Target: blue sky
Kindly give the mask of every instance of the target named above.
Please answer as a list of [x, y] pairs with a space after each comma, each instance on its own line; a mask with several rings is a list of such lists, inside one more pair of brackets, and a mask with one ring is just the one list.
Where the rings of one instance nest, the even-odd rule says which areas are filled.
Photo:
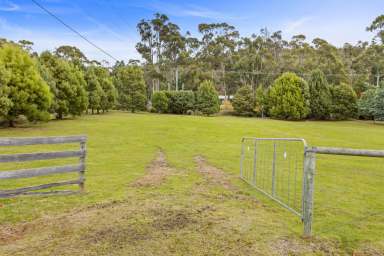
[[[198, 36], [197, 25], [203, 22], [226, 22], [236, 26], [242, 36], [247, 36], [259, 32], [260, 28], [266, 27], [271, 31], [283, 30], [283, 38], [287, 39], [296, 34], [305, 34], [309, 41], [318, 36], [340, 47], [344, 42], [355, 43], [359, 40], [369, 41], [373, 37], [372, 33], [366, 32], [365, 28], [377, 16], [384, 13], [384, 0], [252, 0], [223, 0], [219, 1], [187, 0], [181, 1], [169, 0], [37, 0], [44, 6], [98, 45], [119, 59], [139, 58], [134, 46], [139, 39], [135, 27], [138, 21], [143, 18], [148, 19], [156, 12], [165, 13], [182, 28], [183, 32], [190, 31], [193, 35]], [[0, 36], [13, 40], [27, 39], [35, 42], [35, 50], [39, 51], [47, 49], [52, 50], [63, 44], [76, 45], [89, 57], [95, 59], [112, 61], [34, 5], [30, 0], [0, 0]]]

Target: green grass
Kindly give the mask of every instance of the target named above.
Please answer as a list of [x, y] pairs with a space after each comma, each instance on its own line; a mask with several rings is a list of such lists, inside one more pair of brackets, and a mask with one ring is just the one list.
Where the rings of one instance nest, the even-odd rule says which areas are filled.
[[[7, 233], [0, 233], [0, 254], [22, 253], [55, 254], [108, 254], [123, 255], [130, 251], [132, 255], [170, 254], [177, 255], [248, 255], [252, 253], [267, 254], [291, 251], [298, 254], [326, 254], [332, 252], [343, 254], [358, 252], [375, 255], [384, 253], [384, 161], [379, 159], [325, 156], [318, 156], [315, 188], [314, 239], [309, 242], [300, 238], [302, 226], [298, 218], [266, 198], [236, 178], [239, 170], [240, 141], [243, 136], [270, 137], [304, 137], [310, 145], [378, 149], [384, 149], [384, 127], [370, 122], [353, 121], [339, 122], [293, 122], [224, 116], [210, 117], [180, 116], [113, 112], [107, 115], [87, 116], [74, 120], [54, 121], [25, 128], [0, 129], [0, 137], [72, 135], [87, 134], [88, 140], [86, 195], [47, 197], [23, 197], [0, 200], [0, 226], [5, 230], [19, 230], [20, 226], [27, 225], [27, 230], [20, 238], [11, 240], [4, 238]], [[159, 148], [166, 153], [168, 162], [177, 170], [177, 175], [171, 175], [165, 184], [155, 188], [134, 188], [128, 184], [145, 174], [145, 168], [155, 156]], [[193, 159], [197, 155], [203, 155], [209, 163], [225, 171], [239, 191], [233, 192], [211, 184], [205, 184], [203, 192], [192, 192], [205, 181], [196, 170], [196, 164]], [[171, 229], [149, 224], [164, 214], [162, 221], [184, 215], [190, 225]], [[56, 176], [36, 179], [7, 182], [2, 181], [2, 189], [57, 180]], [[26, 147], [26, 151], [63, 148], [63, 146]], [[69, 216], [75, 216], [74, 226], [59, 221]], [[195, 211], [200, 207], [205, 209], [207, 205], [216, 210], [200, 213]], [[53, 224], [45, 228], [38, 224], [51, 219]], [[87, 211], [84, 221], [76, 213]], [[247, 195], [247, 200], [237, 200], [239, 194]], [[78, 243], [78, 247], [70, 247], [65, 241]], [[1, 148], [0, 153], [13, 151], [17, 149]], [[10, 169], [12, 165], [1, 165], [0, 170]], [[39, 161], [32, 166], [41, 166], [48, 163]], [[255, 205], [251, 198], [258, 200]]]

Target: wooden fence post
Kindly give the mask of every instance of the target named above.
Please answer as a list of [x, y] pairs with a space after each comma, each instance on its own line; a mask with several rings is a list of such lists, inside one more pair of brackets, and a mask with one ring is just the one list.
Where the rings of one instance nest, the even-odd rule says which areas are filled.
[[312, 232], [313, 208], [314, 181], [314, 177], [316, 165], [316, 154], [313, 152], [309, 152], [306, 147], [305, 152], [304, 166], [303, 195], [303, 211], [304, 233], [304, 237], [310, 237]]

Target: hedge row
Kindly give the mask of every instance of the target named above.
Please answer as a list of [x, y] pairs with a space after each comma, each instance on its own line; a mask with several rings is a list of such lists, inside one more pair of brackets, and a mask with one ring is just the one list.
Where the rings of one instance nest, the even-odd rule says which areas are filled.
[[206, 115], [210, 115], [219, 112], [219, 101], [218, 94], [212, 82], [208, 81], [204, 81], [200, 86], [196, 93], [192, 91], [159, 91], [154, 93], [152, 99], [152, 111], [160, 113], [183, 114], [187, 114], [200, 113]]
[[249, 86], [245, 86], [239, 89], [236, 94], [233, 101], [234, 110], [240, 115], [245, 115], [249, 116], [256, 115], [262, 116], [267, 115], [273, 118], [288, 120], [300, 120], [308, 118], [313, 119], [334, 119], [339, 120], [353, 118], [357, 117], [358, 112], [357, 105], [357, 97], [352, 87], [346, 84], [334, 85], [328, 85], [324, 75], [321, 71], [315, 70], [312, 74], [308, 82], [293, 73], [288, 72], [283, 74], [275, 80], [273, 84], [269, 89], [265, 90], [259, 87], [255, 93]]

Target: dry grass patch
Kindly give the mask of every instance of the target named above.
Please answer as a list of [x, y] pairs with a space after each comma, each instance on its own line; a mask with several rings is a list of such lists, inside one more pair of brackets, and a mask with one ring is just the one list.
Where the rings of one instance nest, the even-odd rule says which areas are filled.
[[166, 180], [167, 176], [171, 175], [175, 170], [168, 165], [164, 152], [160, 151], [159, 151], [156, 157], [150, 164], [147, 168], [147, 171], [146, 175], [138, 179], [132, 183], [133, 188], [134, 187], [143, 187], [158, 186], [160, 185]]

